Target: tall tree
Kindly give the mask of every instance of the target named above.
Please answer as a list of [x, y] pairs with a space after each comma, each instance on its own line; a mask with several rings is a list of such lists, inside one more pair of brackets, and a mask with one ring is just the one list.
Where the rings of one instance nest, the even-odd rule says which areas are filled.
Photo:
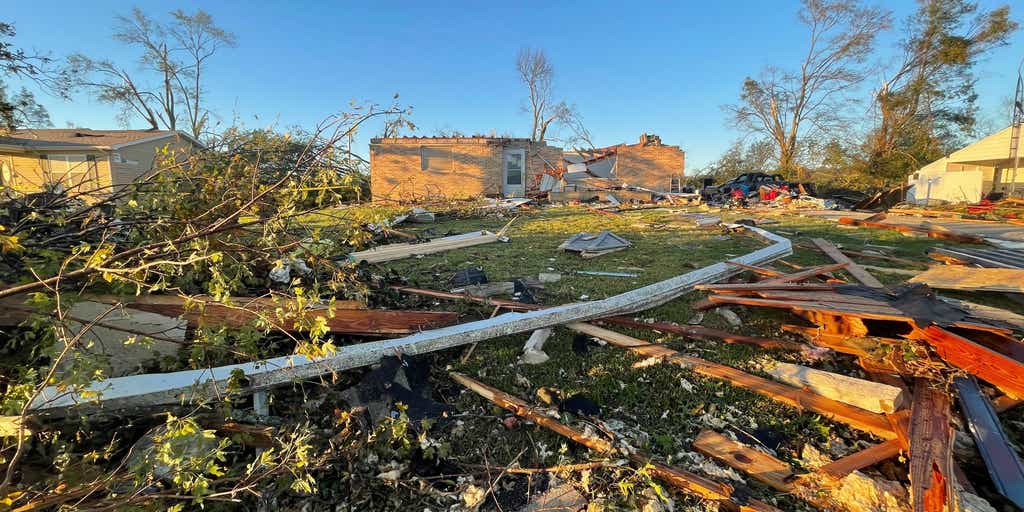
[[868, 136], [866, 170], [877, 177], [889, 181], [901, 181], [916, 168], [939, 157], [959, 144], [963, 135], [972, 133], [976, 119], [974, 64], [988, 51], [1004, 44], [1019, 25], [1009, 17], [1009, 7], [1005, 6], [979, 13], [977, 3], [966, 0], [919, 0], [918, 10], [905, 21], [907, 38], [900, 42], [901, 61], [874, 95], [877, 125]]
[[33, 81], [46, 89], [54, 91], [58, 89], [54, 74], [48, 68], [50, 57], [26, 53], [23, 49], [15, 47], [12, 41], [16, 33], [14, 26], [8, 23], [0, 22], [0, 134], [19, 127], [39, 127], [52, 125], [46, 108], [37, 102], [32, 92], [23, 87], [13, 94], [9, 93], [4, 79], [12, 78], [25, 78]]
[[862, 6], [857, 0], [803, 0], [798, 19], [808, 28], [808, 47], [797, 69], [793, 71], [773, 66], [767, 67], [757, 79], [749, 77], [743, 82], [739, 103], [723, 107], [744, 131], [769, 139], [775, 144], [780, 169], [803, 180], [803, 175], [799, 162], [801, 138], [828, 136], [844, 125], [844, 114], [848, 109], [851, 90], [866, 77], [865, 64], [872, 52], [877, 34], [889, 26], [890, 16], [888, 12], [878, 8]]
[[201, 9], [190, 15], [180, 10], [170, 13], [171, 21], [165, 24], [151, 18], [136, 7], [129, 16], [117, 16], [118, 26], [113, 38], [139, 51], [139, 68], [132, 72], [122, 64], [106, 59], [94, 59], [81, 54], [72, 55], [68, 60], [69, 66], [80, 79], [76, 85], [95, 94], [98, 100], [120, 106], [122, 124], [128, 124], [132, 118], [139, 117], [153, 129], [165, 128], [171, 130], [183, 128], [196, 137], [204, 135], [210, 114], [203, 100], [205, 93], [203, 77], [209, 61], [219, 49], [236, 45], [235, 35], [216, 26], [211, 16]]
[[573, 114], [573, 109], [564, 101], [555, 101], [553, 91], [554, 69], [543, 50], [538, 49], [522, 48], [519, 53], [517, 59], [517, 70], [523, 83], [528, 88], [529, 98], [529, 107], [528, 111], [532, 117], [531, 141], [544, 141], [548, 129], [552, 123], [570, 118]]

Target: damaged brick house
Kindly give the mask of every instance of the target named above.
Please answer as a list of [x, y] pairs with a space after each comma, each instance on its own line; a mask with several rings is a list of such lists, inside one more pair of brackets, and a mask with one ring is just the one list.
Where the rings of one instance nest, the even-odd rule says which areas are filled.
[[544, 172], [562, 166], [563, 149], [522, 138], [511, 138], [474, 136], [470, 137], [405, 137], [372, 139], [370, 147], [371, 187], [374, 200], [396, 200], [409, 201], [427, 198], [463, 198], [489, 196], [520, 197], [535, 190]]
[[552, 182], [551, 190], [578, 190], [611, 180], [619, 186], [636, 187], [658, 192], [679, 192], [684, 174], [685, 154], [679, 146], [665, 145], [657, 135], [642, 134], [637, 144], [621, 144], [585, 152], [566, 153], [565, 158], [568, 163], [556, 182]]
[[573, 177], [584, 176], [606, 178], [615, 183], [667, 192], [678, 186], [683, 175], [684, 153], [678, 146], [663, 145], [657, 136], [644, 134], [638, 144], [623, 144], [602, 148], [598, 159], [568, 155], [560, 148], [522, 138], [473, 136], [469, 137], [401, 137], [372, 139], [370, 146], [370, 171], [372, 197], [376, 200], [414, 201], [426, 198], [517, 197], [569, 187], [586, 186], [571, 181]]

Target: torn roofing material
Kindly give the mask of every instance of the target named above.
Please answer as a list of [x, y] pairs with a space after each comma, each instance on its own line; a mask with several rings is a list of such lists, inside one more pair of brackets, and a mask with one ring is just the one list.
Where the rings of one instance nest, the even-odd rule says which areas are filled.
[[[398, 353], [415, 355], [441, 350], [498, 337], [566, 324], [645, 310], [672, 300], [689, 291], [697, 284], [719, 281], [742, 271], [740, 267], [721, 262], [671, 278], [598, 301], [570, 304], [521, 313], [511, 312], [487, 319], [423, 332], [404, 337], [341, 347], [330, 356], [315, 360], [295, 354], [254, 362], [203, 369], [115, 378], [94, 382], [82, 389], [75, 391], [48, 387], [32, 402], [31, 409], [36, 413], [49, 411], [57, 413], [70, 406], [97, 402], [114, 409], [173, 403], [224, 394], [233, 373], [243, 372], [251, 391], [376, 363], [384, 357]], [[760, 265], [791, 254], [792, 246], [790, 240], [755, 227], [735, 226], [746, 229], [766, 240], [771, 245], [730, 260], [745, 265]]]
[[561, 249], [574, 252], [599, 252], [628, 247], [632, 244], [627, 240], [609, 231], [605, 230], [595, 235], [589, 233], [583, 232], [572, 236], [558, 247]]

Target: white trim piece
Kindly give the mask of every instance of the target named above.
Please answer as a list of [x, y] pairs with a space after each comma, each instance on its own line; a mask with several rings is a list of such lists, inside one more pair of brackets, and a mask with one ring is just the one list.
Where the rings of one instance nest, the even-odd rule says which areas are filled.
[[[373, 364], [385, 357], [397, 354], [418, 355], [499, 337], [644, 310], [666, 303], [692, 290], [698, 284], [720, 281], [742, 271], [740, 267], [721, 262], [602, 300], [570, 304], [522, 313], [510, 312], [491, 318], [423, 332], [401, 338], [382, 340], [342, 347], [329, 357], [313, 360], [301, 355], [289, 355], [251, 363], [238, 364], [205, 369], [114, 378], [92, 383], [85, 391], [100, 394], [99, 398], [86, 398], [77, 393], [63, 391], [48, 386], [31, 404], [31, 411], [59, 414], [73, 405], [96, 403], [110, 409], [118, 409], [187, 402], [193, 399], [219, 396], [225, 393], [228, 381], [233, 371], [242, 370], [249, 384], [249, 392]], [[741, 226], [770, 242], [769, 246], [729, 260], [746, 265], [759, 265], [792, 254], [792, 246], [789, 240], [756, 227]]]

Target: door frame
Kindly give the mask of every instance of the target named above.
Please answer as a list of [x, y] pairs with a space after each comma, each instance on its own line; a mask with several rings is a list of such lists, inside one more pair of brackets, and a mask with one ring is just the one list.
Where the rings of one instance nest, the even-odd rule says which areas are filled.
[[[502, 153], [501, 164], [501, 195], [504, 197], [524, 197], [526, 190], [526, 149], [522, 148], [505, 148]], [[519, 185], [509, 185], [507, 182], [508, 175], [507, 170], [508, 154], [517, 153], [521, 155], [521, 179]]]

